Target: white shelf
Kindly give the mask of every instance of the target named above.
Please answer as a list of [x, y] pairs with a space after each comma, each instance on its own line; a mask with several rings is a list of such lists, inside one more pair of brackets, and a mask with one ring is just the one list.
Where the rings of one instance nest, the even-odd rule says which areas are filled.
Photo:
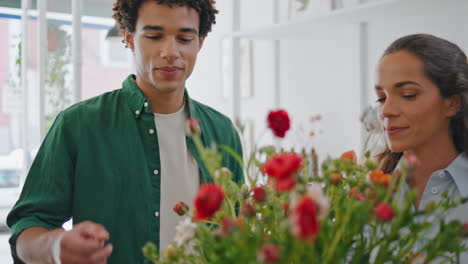
[[[349, 24], [372, 21], [373, 19], [386, 18], [391, 23], [393, 19], [398, 19], [398, 17], [414, 15], [414, 10], [420, 10], [424, 13], [424, 6], [432, 6], [431, 10], [444, 10], [445, 6], [453, 7], [453, 3], [460, 3], [460, 5], [466, 6], [466, 0], [380, 0], [361, 4], [353, 7], [331, 11], [327, 14], [315, 16], [305, 14], [301, 17], [289, 22], [240, 31], [228, 35], [228, 37], [234, 37], [256, 39], [279, 39], [309, 37], [313, 32], [322, 31], [338, 26]], [[439, 15], [437, 14], [426, 14], [429, 15]], [[432, 7], [437, 6], [437, 8]]]

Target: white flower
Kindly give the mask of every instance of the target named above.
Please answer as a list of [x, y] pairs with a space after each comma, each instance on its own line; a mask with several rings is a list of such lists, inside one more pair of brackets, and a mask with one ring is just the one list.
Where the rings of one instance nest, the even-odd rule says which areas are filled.
[[177, 247], [180, 247], [189, 241], [194, 237], [197, 226], [196, 224], [192, 222], [190, 218], [185, 218], [184, 220], [180, 221], [176, 227], [176, 234], [174, 240], [176, 243]]
[[308, 185], [306, 195], [315, 201], [319, 208], [319, 219], [323, 220], [328, 214], [330, 207], [330, 202], [328, 197], [324, 195], [322, 186], [318, 183], [313, 182]]
[[383, 132], [383, 128], [378, 116], [378, 111], [377, 107], [367, 106], [364, 110], [361, 115], [360, 120], [363, 125], [367, 131], [367, 132], [372, 133], [379, 133]]

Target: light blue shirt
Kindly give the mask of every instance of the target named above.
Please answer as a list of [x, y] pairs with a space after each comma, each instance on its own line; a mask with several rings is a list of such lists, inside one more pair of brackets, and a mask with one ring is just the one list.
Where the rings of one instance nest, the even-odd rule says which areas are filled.
[[[455, 201], [458, 201], [462, 198], [468, 198], [468, 156], [465, 152], [457, 156], [449, 165], [447, 168], [433, 172], [426, 186], [418, 208], [424, 209], [430, 201], [438, 202], [442, 200], [442, 194], [446, 191], [448, 192], [448, 196]], [[468, 203], [459, 205], [459, 206], [448, 211], [445, 217], [446, 221], [454, 220], [458, 220], [463, 223], [468, 222]], [[461, 255], [461, 263], [468, 263], [468, 253], [466, 252]], [[405, 183], [402, 190], [402, 196], [409, 190], [409, 186]], [[468, 244], [467, 239], [464, 243]]]

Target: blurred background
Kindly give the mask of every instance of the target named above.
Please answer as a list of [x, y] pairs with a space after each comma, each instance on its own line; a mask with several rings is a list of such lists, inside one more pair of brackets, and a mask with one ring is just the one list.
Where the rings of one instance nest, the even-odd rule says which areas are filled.
[[[373, 89], [375, 68], [384, 50], [391, 42], [404, 35], [418, 33], [430, 33], [454, 42], [468, 52], [468, 1], [464, 0], [217, 0], [216, 5], [220, 12], [213, 30], [208, 36], [200, 53], [194, 72], [186, 84], [191, 97], [211, 106], [235, 120], [242, 134], [245, 151], [249, 152], [256, 145], [272, 144], [287, 149], [303, 150], [309, 154], [314, 148], [320, 160], [352, 149], [360, 154], [371, 145], [378, 142], [379, 130], [372, 128], [372, 111], [365, 111], [373, 106], [376, 99]], [[124, 46], [112, 18], [113, 0], [0, 0], [0, 132], [0, 263], [12, 263], [7, 242], [9, 231], [5, 224], [6, 215], [18, 198], [22, 184], [41, 142], [58, 113], [72, 104], [121, 87], [122, 81], [134, 71], [132, 55]], [[283, 141], [276, 141], [266, 129], [266, 116], [271, 109], [286, 109], [292, 118], [292, 128]]]

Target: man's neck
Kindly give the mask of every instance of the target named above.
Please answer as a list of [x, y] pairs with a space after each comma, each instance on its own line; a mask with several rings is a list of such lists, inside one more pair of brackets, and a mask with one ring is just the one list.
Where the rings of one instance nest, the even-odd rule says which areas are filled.
[[165, 93], [160, 91], [152, 85], [137, 77], [136, 79], [136, 83], [139, 88], [142, 92], [144, 96], [148, 99], [151, 105], [151, 111], [155, 113], [164, 114], [169, 114], [174, 113], [180, 110], [184, 104], [184, 88], [182, 87], [173, 92], [169, 92]]

